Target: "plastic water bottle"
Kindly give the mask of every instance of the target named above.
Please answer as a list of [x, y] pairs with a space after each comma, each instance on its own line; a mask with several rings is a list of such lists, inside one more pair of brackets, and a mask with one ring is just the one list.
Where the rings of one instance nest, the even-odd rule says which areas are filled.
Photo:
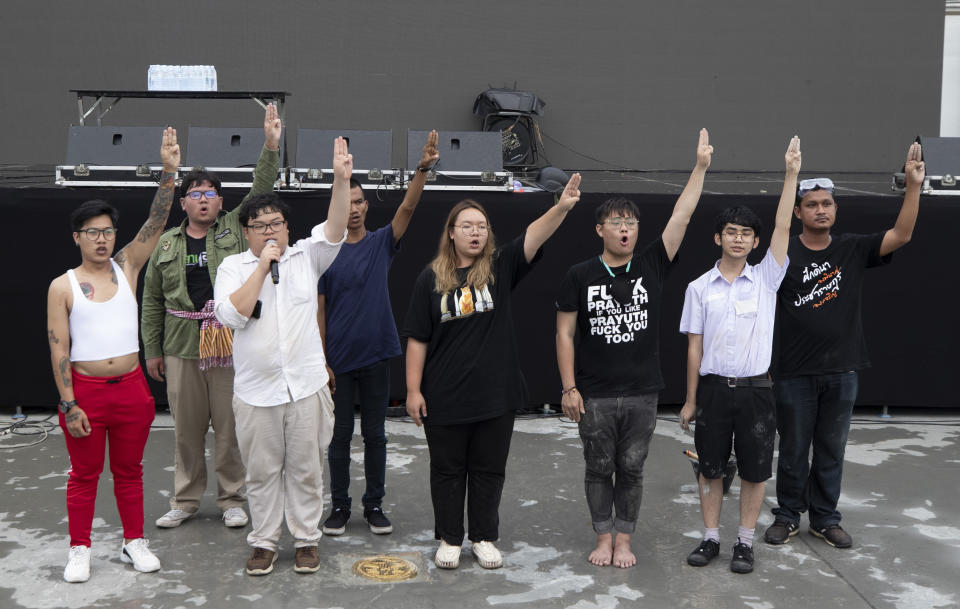
[[209, 66], [211, 73], [212, 85], [209, 91], [218, 91], [217, 74], [216, 70], [214, 65]]

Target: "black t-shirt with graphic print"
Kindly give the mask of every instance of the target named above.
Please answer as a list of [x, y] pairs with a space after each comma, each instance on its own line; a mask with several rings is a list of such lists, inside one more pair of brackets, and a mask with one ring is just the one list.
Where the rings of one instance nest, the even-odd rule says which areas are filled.
[[612, 397], [620, 395], [634, 395], [659, 391], [664, 386], [659, 363], [659, 326], [661, 315], [662, 286], [667, 273], [677, 259], [670, 261], [662, 241], [659, 237], [631, 260], [629, 274], [626, 265], [610, 268], [616, 277], [612, 277], [598, 255], [571, 267], [561, 283], [556, 304], [558, 311], [577, 312], [578, 342], [575, 354], [575, 375], [578, 391], [585, 397]]
[[879, 253], [885, 232], [880, 232], [871, 235], [845, 234], [834, 236], [828, 248], [817, 251], [806, 248], [797, 236], [791, 238], [788, 246], [789, 266], [785, 277], [779, 288], [773, 369], [774, 376], [779, 378], [836, 373], [862, 369], [870, 366], [862, 325], [861, 309], [864, 269], [889, 264], [892, 254], [881, 257]]
[[420, 274], [415, 285], [401, 335], [428, 344], [421, 386], [428, 414], [424, 424], [444, 425], [468, 423], [498, 417], [511, 410], [525, 408], [528, 401], [526, 384], [521, 372], [512, 311], [512, 290], [541, 256], [539, 250], [531, 263], [526, 262], [523, 249], [524, 234], [496, 250], [493, 263], [494, 283], [480, 288], [464, 285], [468, 269], [458, 269], [461, 287], [441, 296], [435, 290], [435, 276], [429, 266]]
[[202, 310], [207, 301], [213, 299], [213, 287], [211, 282], [207, 263], [206, 242], [206, 236], [202, 238], [194, 238], [185, 234], [187, 248], [185, 264], [187, 291], [196, 311]]

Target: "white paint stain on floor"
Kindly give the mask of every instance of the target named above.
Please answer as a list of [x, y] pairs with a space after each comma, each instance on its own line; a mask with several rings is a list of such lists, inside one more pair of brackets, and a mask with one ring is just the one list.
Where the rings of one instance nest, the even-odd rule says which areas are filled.
[[581, 599], [576, 603], [567, 607], [566, 609], [614, 609], [620, 606], [620, 599], [635, 601], [645, 597], [643, 593], [632, 589], [625, 585], [620, 585], [609, 588], [608, 594], [597, 594], [592, 602], [585, 599]]
[[[906, 437], [887, 439], [875, 442], [856, 441], [852, 438], [848, 441], [844, 460], [863, 465], [877, 466], [897, 455], [926, 456], [933, 449], [950, 447], [960, 434], [960, 430], [952, 427], [932, 425], [889, 424], [882, 427], [859, 425], [853, 424], [850, 429], [865, 430], [879, 430], [892, 428], [906, 432]], [[914, 447], [918, 450], [910, 450], [906, 447]]]
[[487, 602], [492, 605], [523, 603], [537, 603], [548, 599], [561, 598], [570, 593], [580, 593], [586, 588], [594, 584], [594, 577], [587, 575], [576, 575], [567, 563], [546, 567], [541, 564], [554, 561], [561, 557], [561, 553], [553, 547], [537, 547], [524, 542], [515, 542], [510, 557], [509, 563], [505, 562], [504, 570], [507, 581], [529, 586], [529, 590], [521, 592], [486, 596]]
[[914, 527], [923, 535], [930, 538], [943, 541], [955, 542], [960, 541], [960, 528], [948, 526], [936, 526], [915, 524]]
[[909, 508], [902, 511], [903, 515], [921, 521], [925, 521], [936, 518], [936, 514], [928, 509], [920, 507], [915, 508]]
[[774, 609], [775, 606], [769, 602], [763, 600], [759, 597], [751, 596], [740, 596], [741, 600], [743, 600], [745, 606], [751, 609]]
[[898, 593], [883, 593], [882, 596], [889, 598], [898, 609], [915, 609], [919, 608], [930, 609], [935, 609], [943, 607], [956, 607], [955, 594], [944, 594], [930, 588], [911, 582], [898, 584], [902, 590]]

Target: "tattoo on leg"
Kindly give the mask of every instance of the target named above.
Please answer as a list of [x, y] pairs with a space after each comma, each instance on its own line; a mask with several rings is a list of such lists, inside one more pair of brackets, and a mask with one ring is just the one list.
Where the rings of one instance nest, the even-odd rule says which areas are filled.
[[51, 343], [55, 344], [59, 344], [59, 340], [52, 329], [48, 330], [48, 338]]
[[59, 361], [59, 369], [63, 386], [67, 387], [71, 386], [71, 368], [69, 359], [67, 356], [63, 356]]
[[87, 282], [81, 282], [79, 285], [84, 295], [88, 300], [92, 300], [94, 296], [94, 287], [91, 283]]

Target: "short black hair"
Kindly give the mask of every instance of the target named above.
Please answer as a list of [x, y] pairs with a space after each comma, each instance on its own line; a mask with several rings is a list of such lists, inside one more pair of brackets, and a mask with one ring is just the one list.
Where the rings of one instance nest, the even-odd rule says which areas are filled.
[[240, 221], [243, 226], [248, 226], [249, 221], [256, 218], [264, 212], [277, 212], [281, 213], [285, 221], [289, 220], [289, 207], [282, 200], [279, 196], [274, 193], [251, 195], [241, 206], [238, 214]]
[[[800, 207], [803, 198], [799, 194], [799, 189], [795, 198], [795, 203], [794, 207], [796, 208]], [[809, 190], [804, 194], [821, 190], [826, 190], [817, 185], [813, 188]], [[830, 194], [836, 204], [836, 197], [835, 192]]]
[[354, 188], [360, 188], [362, 192], [363, 190], [363, 186], [361, 182], [357, 179], [351, 176], [350, 181], [350, 187], [351, 191]]
[[91, 218], [103, 215], [109, 215], [113, 224], [116, 228], [119, 218], [119, 214], [116, 208], [102, 200], [88, 200], [80, 205], [71, 213], [70, 218], [72, 228], [74, 233], [80, 231], [84, 223]]
[[180, 198], [186, 197], [188, 190], [205, 182], [209, 182], [218, 195], [220, 195], [221, 185], [220, 179], [215, 173], [209, 172], [203, 169], [195, 169], [184, 175], [181, 182], [180, 193]]
[[602, 224], [607, 218], [616, 214], [624, 216], [629, 215], [639, 219], [639, 210], [636, 204], [631, 200], [620, 197], [616, 197], [605, 200], [595, 211], [596, 224]]
[[753, 229], [755, 236], [759, 234], [762, 228], [762, 221], [751, 209], [745, 206], [737, 206], [735, 207], [729, 207], [723, 210], [717, 215], [715, 223], [715, 231], [718, 236], [722, 233], [727, 224], [733, 224]]

